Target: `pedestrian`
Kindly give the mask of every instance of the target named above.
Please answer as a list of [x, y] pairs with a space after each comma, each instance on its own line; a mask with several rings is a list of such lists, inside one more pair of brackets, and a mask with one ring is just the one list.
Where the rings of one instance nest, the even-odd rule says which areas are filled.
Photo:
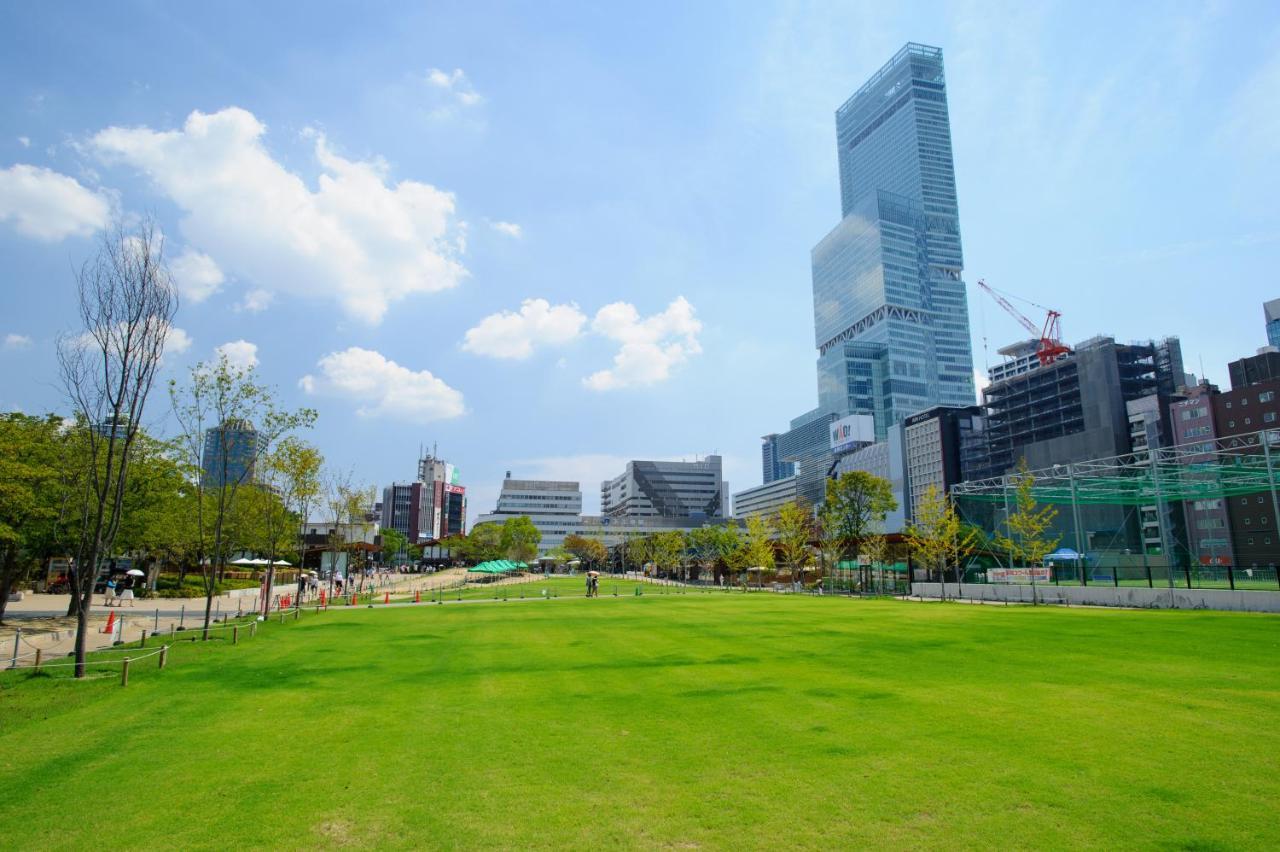
[[590, 577], [592, 597], [599, 597], [599, 575]]
[[116, 584], [113, 578], [108, 578], [104, 590], [104, 606], [112, 606], [116, 590]]
[[131, 608], [134, 606], [134, 592], [132, 586], [132, 580], [122, 582], [122, 588], [119, 594], [119, 600], [121, 607], [126, 600]]

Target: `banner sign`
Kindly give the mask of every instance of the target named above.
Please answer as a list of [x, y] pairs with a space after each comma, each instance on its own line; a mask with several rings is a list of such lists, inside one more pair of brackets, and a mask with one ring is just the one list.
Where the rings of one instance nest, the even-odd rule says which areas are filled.
[[1034, 567], [1030, 568], [992, 568], [987, 570], [987, 578], [990, 583], [1013, 583], [1024, 584], [1033, 582], [1044, 583], [1051, 582], [1051, 572], [1049, 567]]

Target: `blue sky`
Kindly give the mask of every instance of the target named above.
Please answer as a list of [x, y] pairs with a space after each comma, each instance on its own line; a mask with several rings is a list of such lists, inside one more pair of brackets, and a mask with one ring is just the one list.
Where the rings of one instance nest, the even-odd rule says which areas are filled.
[[[1107, 332], [1125, 340], [1180, 334], [1188, 369], [1225, 384], [1225, 364], [1265, 343], [1260, 302], [1279, 296], [1280, 7], [1270, 3], [918, 3], [374, 4], [4, 4], [0, 20], [0, 409], [58, 410], [54, 339], [74, 323], [72, 269], [91, 253], [95, 231], [110, 213], [156, 215], [185, 295], [165, 369], [177, 374], [224, 346], [231, 357], [253, 360], [287, 403], [319, 408], [315, 440], [330, 460], [372, 485], [412, 477], [419, 446], [433, 444], [461, 470], [473, 516], [490, 508], [503, 475], [581, 479], [588, 508], [627, 458], [679, 458], [721, 452], [733, 490], [760, 483], [759, 438], [816, 404], [809, 250], [839, 219], [833, 111], [908, 39], [941, 46], [945, 53], [976, 365], [1021, 330], [974, 286], [978, 278], [1061, 312], [1069, 341]], [[166, 400], [158, 394], [150, 414], [163, 429]]]

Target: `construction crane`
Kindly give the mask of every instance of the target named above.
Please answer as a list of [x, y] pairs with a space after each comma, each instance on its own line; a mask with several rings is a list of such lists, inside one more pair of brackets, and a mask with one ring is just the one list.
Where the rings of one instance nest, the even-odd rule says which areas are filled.
[[987, 293], [1008, 313], [1013, 317], [1035, 338], [1039, 340], [1037, 355], [1042, 366], [1047, 366], [1063, 355], [1071, 354], [1072, 349], [1061, 342], [1060, 320], [1061, 314], [1056, 310], [1028, 302], [1046, 311], [1046, 318], [1042, 329], [1010, 303], [1007, 299], [980, 279], [977, 284]]

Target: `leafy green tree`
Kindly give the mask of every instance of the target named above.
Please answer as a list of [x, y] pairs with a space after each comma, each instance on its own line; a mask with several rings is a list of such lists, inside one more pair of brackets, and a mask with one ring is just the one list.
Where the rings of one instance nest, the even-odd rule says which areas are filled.
[[503, 522], [500, 539], [502, 552], [515, 561], [530, 562], [537, 556], [537, 547], [541, 540], [541, 533], [527, 515], [508, 518]]
[[564, 548], [583, 563], [587, 567], [593, 567], [603, 565], [608, 559], [608, 550], [602, 542], [595, 538], [571, 533], [564, 538]]
[[391, 527], [382, 527], [380, 531], [384, 561], [388, 564], [399, 564], [407, 554], [408, 538], [396, 529]]
[[826, 498], [819, 514], [820, 524], [820, 546], [824, 556], [838, 566], [839, 561], [846, 559], [854, 546], [884, 524], [887, 514], [898, 507], [888, 480], [863, 471], [850, 471], [826, 481]]
[[[266, 538], [270, 544], [268, 557], [272, 562], [276, 561], [276, 543], [293, 548], [298, 569], [298, 595], [301, 600], [304, 584], [302, 569], [305, 561], [305, 540], [304, 529], [312, 509], [320, 499], [322, 492], [321, 475], [324, 461], [319, 449], [294, 436], [284, 438], [264, 456], [261, 473], [262, 481], [280, 498], [269, 506], [270, 512], [264, 519]], [[271, 588], [274, 581], [274, 564], [268, 568], [267, 588]], [[264, 608], [270, 603], [264, 600]]]
[[0, 415], [0, 622], [2, 622], [9, 595], [15, 582], [38, 555], [42, 544], [59, 515], [60, 419], [53, 416], [38, 418], [15, 412]]
[[783, 565], [789, 569], [793, 582], [801, 582], [803, 569], [811, 554], [810, 542], [814, 534], [812, 509], [804, 501], [799, 499], [782, 505], [772, 520], [775, 531], [778, 552], [781, 557]]
[[692, 529], [687, 536], [687, 545], [691, 560], [698, 566], [713, 572], [718, 565], [729, 570], [728, 556], [736, 550], [739, 538], [737, 524], [716, 524]]
[[[996, 542], [1014, 558], [1030, 569], [1042, 566], [1046, 556], [1058, 546], [1060, 536], [1050, 537], [1047, 533], [1058, 513], [1053, 506], [1039, 506], [1034, 494], [1035, 478], [1028, 468], [1025, 458], [1020, 461], [1013, 478], [1015, 484], [1014, 497], [1014, 511], [1006, 518], [1007, 534], [996, 536]], [[1030, 571], [1034, 604], [1036, 600], [1034, 570]]]
[[450, 539], [451, 552], [472, 563], [477, 564], [502, 558], [504, 553], [502, 538], [502, 525], [493, 522], [474, 525], [469, 535], [456, 537], [457, 545], [452, 544], [455, 539]]
[[761, 516], [754, 516], [747, 519], [745, 533], [741, 545], [748, 568], [758, 569], [758, 582], [762, 585], [764, 576], [772, 572], [775, 565], [775, 551], [772, 539], [774, 531], [768, 521]]
[[625, 563], [631, 565], [643, 574], [646, 564], [651, 561], [652, 551], [652, 545], [651, 536], [643, 535], [638, 535], [624, 539], [622, 550]]
[[658, 571], [672, 571], [680, 565], [686, 547], [685, 536], [681, 530], [669, 530], [654, 534], [649, 537], [649, 557]]
[[[289, 432], [313, 425], [317, 412], [306, 408], [291, 412], [278, 409], [272, 389], [258, 382], [255, 367], [236, 367], [223, 354], [215, 364], [199, 363], [192, 368], [184, 387], [171, 380], [170, 391], [174, 415], [180, 426], [180, 445], [190, 466], [203, 472], [196, 478], [196, 553], [206, 593], [204, 629], [207, 638], [217, 583], [223, 572], [230, 552], [227, 523], [242, 486], [246, 485], [276, 442]], [[255, 431], [257, 441], [246, 442], [230, 427], [250, 423]], [[212, 459], [205, 456], [208, 437], [220, 443]], [[233, 464], [241, 469], [233, 476]]]
[[945, 572], [949, 562], [955, 563], [957, 571], [957, 594], [962, 582], [962, 560], [973, 551], [977, 541], [972, 529], [962, 524], [949, 497], [931, 484], [913, 508], [913, 521], [906, 531], [907, 544], [916, 558], [928, 570], [937, 569], [942, 587], [942, 598], [946, 596]]

